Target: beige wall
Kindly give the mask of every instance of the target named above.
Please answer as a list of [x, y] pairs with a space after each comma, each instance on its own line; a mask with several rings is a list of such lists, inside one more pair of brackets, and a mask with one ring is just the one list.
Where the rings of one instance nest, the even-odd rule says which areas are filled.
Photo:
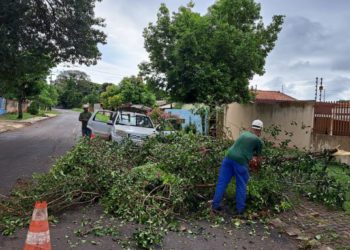
[[[6, 103], [6, 111], [9, 113], [16, 113], [18, 110], [18, 102], [14, 100], [8, 100], [7, 98]], [[29, 106], [29, 102], [25, 102], [24, 104], [23, 102], [22, 109], [23, 107], [23, 112], [27, 112], [28, 106]]]
[[346, 151], [350, 151], [350, 137], [348, 136], [339, 136], [320, 134], [313, 134], [312, 137], [312, 143], [313, 147], [312, 147], [314, 151], [321, 151], [324, 149], [333, 149], [338, 147], [339, 145], [339, 148]]
[[[242, 105], [241, 104], [233, 103], [227, 106], [225, 110], [224, 121], [224, 129], [230, 138], [235, 139], [238, 137], [242, 129], [250, 127], [251, 122], [255, 119], [263, 120], [265, 128], [269, 127], [272, 125], [280, 125], [282, 130], [281, 135], [275, 140], [276, 144], [286, 139], [290, 139], [293, 141], [288, 146], [296, 146], [299, 148], [309, 148], [311, 141], [311, 134], [313, 123], [313, 102], [283, 102], [279, 103], [258, 103]], [[293, 133], [293, 137], [285, 136], [285, 131]]]
[[[333, 149], [339, 147], [339, 149], [345, 150], [346, 151], [350, 151], [350, 137], [348, 136], [339, 136], [320, 134], [313, 134], [312, 137], [312, 149], [315, 151], [321, 151], [325, 149]], [[350, 156], [337, 156], [336, 159], [340, 162], [350, 165]]]

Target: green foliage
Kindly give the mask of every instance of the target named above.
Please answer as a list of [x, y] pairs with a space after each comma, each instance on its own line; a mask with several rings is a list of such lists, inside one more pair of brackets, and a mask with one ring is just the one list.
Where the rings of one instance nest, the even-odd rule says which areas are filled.
[[42, 86], [40, 82], [45, 82], [49, 69], [61, 62], [68, 62], [84, 64], [88, 65], [95, 64], [101, 55], [97, 47], [98, 43], [105, 43], [106, 35], [97, 28], [103, 26], [103, 19], [96, 18], [94, 14], [94, 9], [96, 0], [76, 1], [65, 1], [63, 5], [62, 2], [57, 0], [47, 1], [23, 1], [3, 0], [0, 4], [0, 15], [1, 19], [0, 32], [0, 91], [6, 95], [16, 99], [20, 105], [18, 118], [22, 118], [21, 104], [27, 99], [32, 99], [37, 97], [40, 93]]
[[[7, 113], [5, 114], [0, 116], [0, 120], [18, 120], [18, 115], [15, 113]], [[24, 111], [22, 119], [24, 120], [29, 119], [35, 117], [29, 113], [25, 112]]]
[[193, 11], [193, 3], [185, 7], [180, 7], [178, 12], [171, 14], [166, 5], [162, 4], [159, 10], [156, 23], [152, 23], [144, 30], [145, 48], [149, 54], [150, 62], [140, 64], [141, 73], [153, 89], [165, 90], [173, 100], [187, 103], [194, 102], [218, 105], [235, 101], [246, 102], [251, 99], [248, 87], [250, 79], [256, 74], [263, 74], [266, 57], [273, 48], [283, 22], [283, 16], [274, 16], [271, 24], [264, 26], [260, 11], [260, 5], [252, 0], [218, 0], [210, 7], [205, 15], [201, 15]]
[[[40, 93], [45, 84], [45, 79], [48, 75], [49, 69], [52, 65], [49, 57], [35, 52], [21, 52], [15, 62], [15, 64], [10, 68], [15, 72], [1, 72], [1, 67], [5, 65], [0, 65], [0, 91], [5, 94], [3, 96], [10, 98], [15, 99], [19, 102], [18, 118], [21, 119], [23, 118], [22, 104], [27, 99], [31, 100], [36, 98]], [[7, 66], [10, 62], [5, 61], [5, 63]]]
[[55, 87], [56, 86], [45, 84], [44, 84], [39, 96], [38, 97], [38, 101], [40, 105], [40, 108], [44, 110], [51, 110], [58, 102], [58, 93]]
[[[268, 156], [265, 160], [264, 164], [273, 170], [279, 176], [278, 181], [285, 184], [290, 188], [299, 192], [312, 200], [321, 202], [328, 206], [341, 208], [345, 202], [350, 200], [350, 172], [349, 167], [333, 161], [332, 157], [328, 151], [316, 154], [289, 149], [287, 147], [289, 139], [285, 142], [281, 142], [278, 148], [272, 147], [271, 143], [265, 141], [266, 146], [263, 153]], [[277, 138], [283, 132], [279, 126], [273, 126], [267, 130], [273, 138]], [[284, 132], [287, 136], [293, 137], [290, 133]]]
[[101, 122], [107, 123], [110, 119], [110, 115], [108, 114], [104, 114], [100, 112], [98, 112], [95, 117], [95, 119]]
[[147, 114], [151, 119], [155, 125], [159, 125], [161, 131], [177, 131], [181, 130], [181, 120], [178, 116], [168, 113], [164, 111], [159, 108], [155, 108], [151, 110], [153, 111], [147, 113]]
[[134, 238], [138, 246], [139, 246], [145, 249], [154, 249], [154, 246], [160, 245], [162, 242], [164, 235], [164, 230], [163, 228], [159, 228], [152, 226], [144, 228], [140, 229], [139, 229], [133, 234], [133, 238]]
[[28, 108], [28, 112], [32, 115], [37, 115], [39, 114], [39, 110], [40, 106], [39, 102], [35, 101], [33, 101]]
[[81, 107], [83, 103], [88, 103], [93, 104], [98, 102], [99, 93], [101, 86], [98, 84], [91, 82], [89, 77], [86, 73], [78, 71], [62, 71], [54, 83], [54, 87], [55, 86], [59, 95], [58, 100], [58, 104], [64, 108], [74, 108]]
[[114, 85], [107, 86], [106, 91], [101, 93], [100, 100], [104, 108], [114, 110], [118, 108], [122, 104], [128, 103], [137, 104], [142, 104], [146, 106], [153, 107], [155, 104], [156, 98], [154, 94], [148, 89], [146, 84], [143, 82], [142, 78], [132, 76], [130, 77], [126, 77], [120, 82], [118, 86]]
[[[49, 173], [35, 175], [33, 182], [15, 188], [9, 199], [0, 200], [0, 230], [5, 234], [12, 234], [15, 227], [25, 224], [30, 216], [34, 202], [38, 200], [47, 200], [50, 214], [54, 214], [77, 204], [87, 204], [99, 201], [108, 214], [139, 224], [133, 238], [139, 246], [148, 249], [161, 244], [162, 238], [169, 228], [172, 228], [177, 216], [199, 215], [203, 217], [208, 213], [207, 202], [212, 198], [220, 164], [231, 142], [200, 135], [180, 133], [150, 138], [141, 145], [136, 145], [129, 141], [118, 144], [97, 139], [83, 139], [68, 153], [57, 161]], [[258, 174], [252, 174], [248, 187], [247, 212], [265, 211], [264, 213], [284, 211], [292, 206], [285, 194], [295, 188], [312, 199], [319, 200], [329, 205], [347, 208], [348, 204], [344, 202], [348, 193], [348, 178], [342, 175], [350, 175], [343, 165], [327, 162], [328, 154], [315, 158], [311, 154], [275, 148], [268, 144], [263, 153], [265, 157], [262, 168]], [[230, 184], [227, 202], [232, 201], [235, 192], [234, 184]], [[105, 235], [113, 232], [97, 227], [91, 233]]]
[[187, 133], [191, 133], [195, 134], [197, 133], [197, 129], [196, 124], [192, 123], [188, 124], [184, 129], [184, 131]]
[[23, 219], [15, 217], [10, 216], [6, 216], [2, 218], [1, 217], [0, 226], [2, 229], [2, 235], [7, 236], [9, 236], [13, 234], [18, 227], [22, 227], [25, 225], [25, 221]]
[[[194, 114], [201, 116], [202, 134], [204, 134], [206, 133], [205, 129], [206, 123], [209, 119], [209, 117], [213, 117], [213, 116], [218, 114], [218, 110], [217, 109], [211, 110], [210, 109], [208, 106], [203, 105], [195, 104], [195, 108], [192, 110]], [[210, 110], [211, 111], [216, 113], [215, 114], [211, 114]]]
[[97, 47], [98, 43], [105, 43], [106, 35], [101, 31], [98, 28], [104, 25], [104, 20], [100, 18], [95, 17], [94, 9], [96, 0], [76, 1], [67, 1], [63, 3], [57, 0], [53, 0], [49, 2], [43, 1], [24, 1], [2, 0], [0, 6], [0, 15], [3, 21], [0, 30], [0, 76], [19, 69], [18, 67], [11, 69], [18, 61], [19, 57], [22, 52], [37, 52], [43, 55], [50, 55], [50, 61], [56, 62], [69, 61], [74, 63], [95, 64], [97, 60], [101, 55]]

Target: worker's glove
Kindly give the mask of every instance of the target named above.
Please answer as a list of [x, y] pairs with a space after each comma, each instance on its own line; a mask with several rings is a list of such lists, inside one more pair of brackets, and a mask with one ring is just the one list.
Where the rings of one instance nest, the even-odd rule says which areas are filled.
[[254, 172], [258, 172], [261, 166], [261, 159], [258, 157], [254, 157], [250, 160], [249, 164], [249, 167], [250, 171], [254, 173]]

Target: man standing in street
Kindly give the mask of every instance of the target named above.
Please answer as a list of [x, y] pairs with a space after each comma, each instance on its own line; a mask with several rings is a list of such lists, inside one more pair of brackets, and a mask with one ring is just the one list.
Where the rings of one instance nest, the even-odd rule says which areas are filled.
[[215, 193], [212, 204], [212, 211], [215, 213], [223, 211], [220, 204], [227, 187], [234, 175], [236, 179], [236, 208], [238, 214], [243, 214], [245, 209], [247, 186], [249, 178], [249, 172], [248, 168], [249, 162], [254, 156], [260, 156], [262, 151], [263, 143], [260, 137], [263, 126], [263, 122], [259, 120], [253, 120], [250, 131], [243, 132], [228, 151], [222, 163], [217, 184]]
[[87, 126], [89, 120], [92, 114], [88, 111], [89, 105], [85, 104], [87, 105], [83, 105], [83, 110], [84, 110], [79, 116], [79, 121], [81, 121], [82, 125], [82, 134], [83, 138], [85, 136], [90, 137], [91, 135], [91, 131]]

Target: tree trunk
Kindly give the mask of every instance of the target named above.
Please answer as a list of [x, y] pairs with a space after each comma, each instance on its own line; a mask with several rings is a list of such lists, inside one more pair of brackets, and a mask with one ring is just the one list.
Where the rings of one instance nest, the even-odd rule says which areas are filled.
[[206, 132], [206, 127], [205, 129], [207, 115], [205, 114], [201, 114], [200, 116], [201, 118], [202, 132], [203, 135], [207, 135]]
[[18, 119], [23, 119], [23, 112], [22, 108], [23, 100], [22, 98], [18, 98]]

